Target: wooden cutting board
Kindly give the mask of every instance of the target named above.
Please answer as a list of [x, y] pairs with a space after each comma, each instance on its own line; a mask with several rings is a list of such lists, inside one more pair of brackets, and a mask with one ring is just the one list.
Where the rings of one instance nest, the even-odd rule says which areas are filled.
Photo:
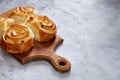
[[32, 48], [34, 49], [32, 49], [28, 52], [22, 54], [16, 55], [11, 55], [14, 57], [21, 63], [24, 64], [31, 61], [38, 60], [46, 60], [52, 63], [52, 64], [55, 68], [56, 70], [60, 71], [65, 72], [69, 70], [70, 70], [70, 66], [71, 66], [69, 61], [64, 58], [57, 55], [56, 55], [54, 51], [55, 49], [63, 40], [61, 37], [57, 36], [56, 35], [55, 39], [52, 40], [48, 42], [42, 43], [35, 42], [35, 47]]
[[[21, 54], [13, 55], [14, 54], [10, 54], [22, 64], [24, 64], [31, 61], [38, 60], [44, 60], [48, 61], [53, 65], [55, 69], [62, 72], [66, 72], [70, 70], [71, 66], [70, 62], [64, 58], [60, 56], [56, 55], [54, 51], [55, 49], [63, 40], [60, 36], [56, 35], [56, 37], [50, 41], [48, 42], [41, 43], [35, 42], [35, 46], [29, 51], [25, 53]], [[11, 14], [11, 10], [6, 12], [5, 12], [1, 14], [0, 13], [0, 17], [7, 17]]]

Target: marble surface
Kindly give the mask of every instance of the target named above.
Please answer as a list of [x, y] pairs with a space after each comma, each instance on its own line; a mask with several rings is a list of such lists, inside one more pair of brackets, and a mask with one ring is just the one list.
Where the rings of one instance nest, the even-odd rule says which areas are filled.
[[49, 16], [57, 25], [58, 31], [58, 35], [65, 39], [64, 40], [63, 44], [62, 44], [57, 48], [56, 53], [59, 55], [64, 57], [70, 61], [72, 65], [71, 70], [70, 72], [64, 73], [57, 72], [48, 62], [44, 61], [36, 61], [28, 63], [29, 64], [22, 65], [11, 56], [0, 49], [0, 80], [120, 80], [120, 0], [0, 0], [0, 11], [1, 13], [7, 10], [18, 6], [31, 5], [35, 7], [39, 13], [39, 14], [43, 14]]

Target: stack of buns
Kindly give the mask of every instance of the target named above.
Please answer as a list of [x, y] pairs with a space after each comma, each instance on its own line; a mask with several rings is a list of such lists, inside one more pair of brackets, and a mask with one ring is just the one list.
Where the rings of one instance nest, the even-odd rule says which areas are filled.
[[52, 39], [56, 36], [57, 29], [55, 23], [50, 19], [46, 16], [44, 16], [37, 14], [36, 9], [31, 6], [27, 6], [23, 7], [20, 7], [12, 9], [7, 12], [10, 13], [4, 16], [5, 17], [0, 17], [0, 44], [2, 49], [12, 54], [18, 54], [26, 52], [30, 50], [34, 45], [34, 41], [41, 42], [46, 42]]

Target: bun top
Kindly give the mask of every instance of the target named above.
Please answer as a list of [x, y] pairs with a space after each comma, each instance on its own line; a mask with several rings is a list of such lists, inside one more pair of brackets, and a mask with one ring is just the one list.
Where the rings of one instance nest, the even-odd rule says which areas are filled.
[[37, 13], [35, 9], [31, 6], [27, 6], [23, 7], [19, 7], [14, 9], [13, 10], [10, 16], [8, 17], [16, 20], [14, 21], [17, 23], [24, 23], [32, 16], [33, 18], [36, 14], [37, 16]]
[[30, 29], [24, 25], [20, 24], [14, 24], [10, 26], [9, 27], [6, 31], [4, 35], [3, 33], [3, 39], [8, 42], [12, 44], [13, 43], [19, 43], [23, 42], [21, 43], [28, 41], [29, 39], [34, 37], [34, 36]]
[[26, 6], [24, 7], [19, 7], [14, 9], [13, 12], [15, 14], [22, 15], [33, 14], [37, 14], [37, 13], [34, 7], [30, 6]]
[[56, 26], [54, 22], [46, 16], [38, 16], [38, 23], [41, 23], [41, 29], [46, 32], [49, 33], [56, 33]]
[[57, 29], [55, 24], [51, 19], [46, 16], [41, 15], [37, 14], [36, 9], [31, 6], [22, 6], [24, 7], [20, 7], [12, 9], [8, 11], [7, 10], [7, 14], [9, 14], [10, 11], [10, 15], [6, 15], [8, 16], [7, 17], [12, 19], [14, 20], [14, 24], [23, 24], [30, 28], [35, 36], [36, 37], [34, 37], [36, 41], [41, 42], [45, 42], [50, 40], [54, 38], [57, 32]]

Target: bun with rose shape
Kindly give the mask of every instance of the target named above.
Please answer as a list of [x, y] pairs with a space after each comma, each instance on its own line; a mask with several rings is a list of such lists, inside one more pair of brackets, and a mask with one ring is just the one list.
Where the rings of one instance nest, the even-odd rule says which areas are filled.
[[50, 19], [46, 16], [35, 15], [37, 16], [33, 17], [29, 17], [31, 18], [26, 21], [26, 25], [33, 31], [34, 35], [34, 39], [39, 42], [45, 42], [50, 40], [54, 38], [56, 34], [57, 30], [55, 23]]
[[56, 36], [57, 30], [56, 25], [51, 19], [46, 16], [38, 15], [35, 9], [36, 8], [34, 8], [31, 6], [22, 6], [24, 7], [19, 7], [15, 8], [10, 11], [10, 15], [7, 15], [8, 18], [14, 19], [15, 23], [20, 24], [24, 24], [29, 28], [31, 29], [34, 35], [34, 37], [35, 41], [42, 42], [46, 42], [52, 39]]
[[15, 19], [15, 22], [18, 23], [25, 23], [27, 19], [31, 16], [35, 16], [37, 13], [35, 9], [36, 8], [34, 8], [31, 6], [25, 6], [21, 7], [18, 7], [12, 10], [11, 15], [10, 13], [9, 18]]
[[34, 36], [32, 32], [29, 28], [24, 25], [20, 24], [13, 24], [9, 26], [9, 27], [3, 35], [1, 39], [1, 43], [0, 41], [1, 45], [1, 48], [6, 51], [12, 54], [18, 54], [23, 53], [29, 50], [34, 46], [34, 42], [33, 38]]

